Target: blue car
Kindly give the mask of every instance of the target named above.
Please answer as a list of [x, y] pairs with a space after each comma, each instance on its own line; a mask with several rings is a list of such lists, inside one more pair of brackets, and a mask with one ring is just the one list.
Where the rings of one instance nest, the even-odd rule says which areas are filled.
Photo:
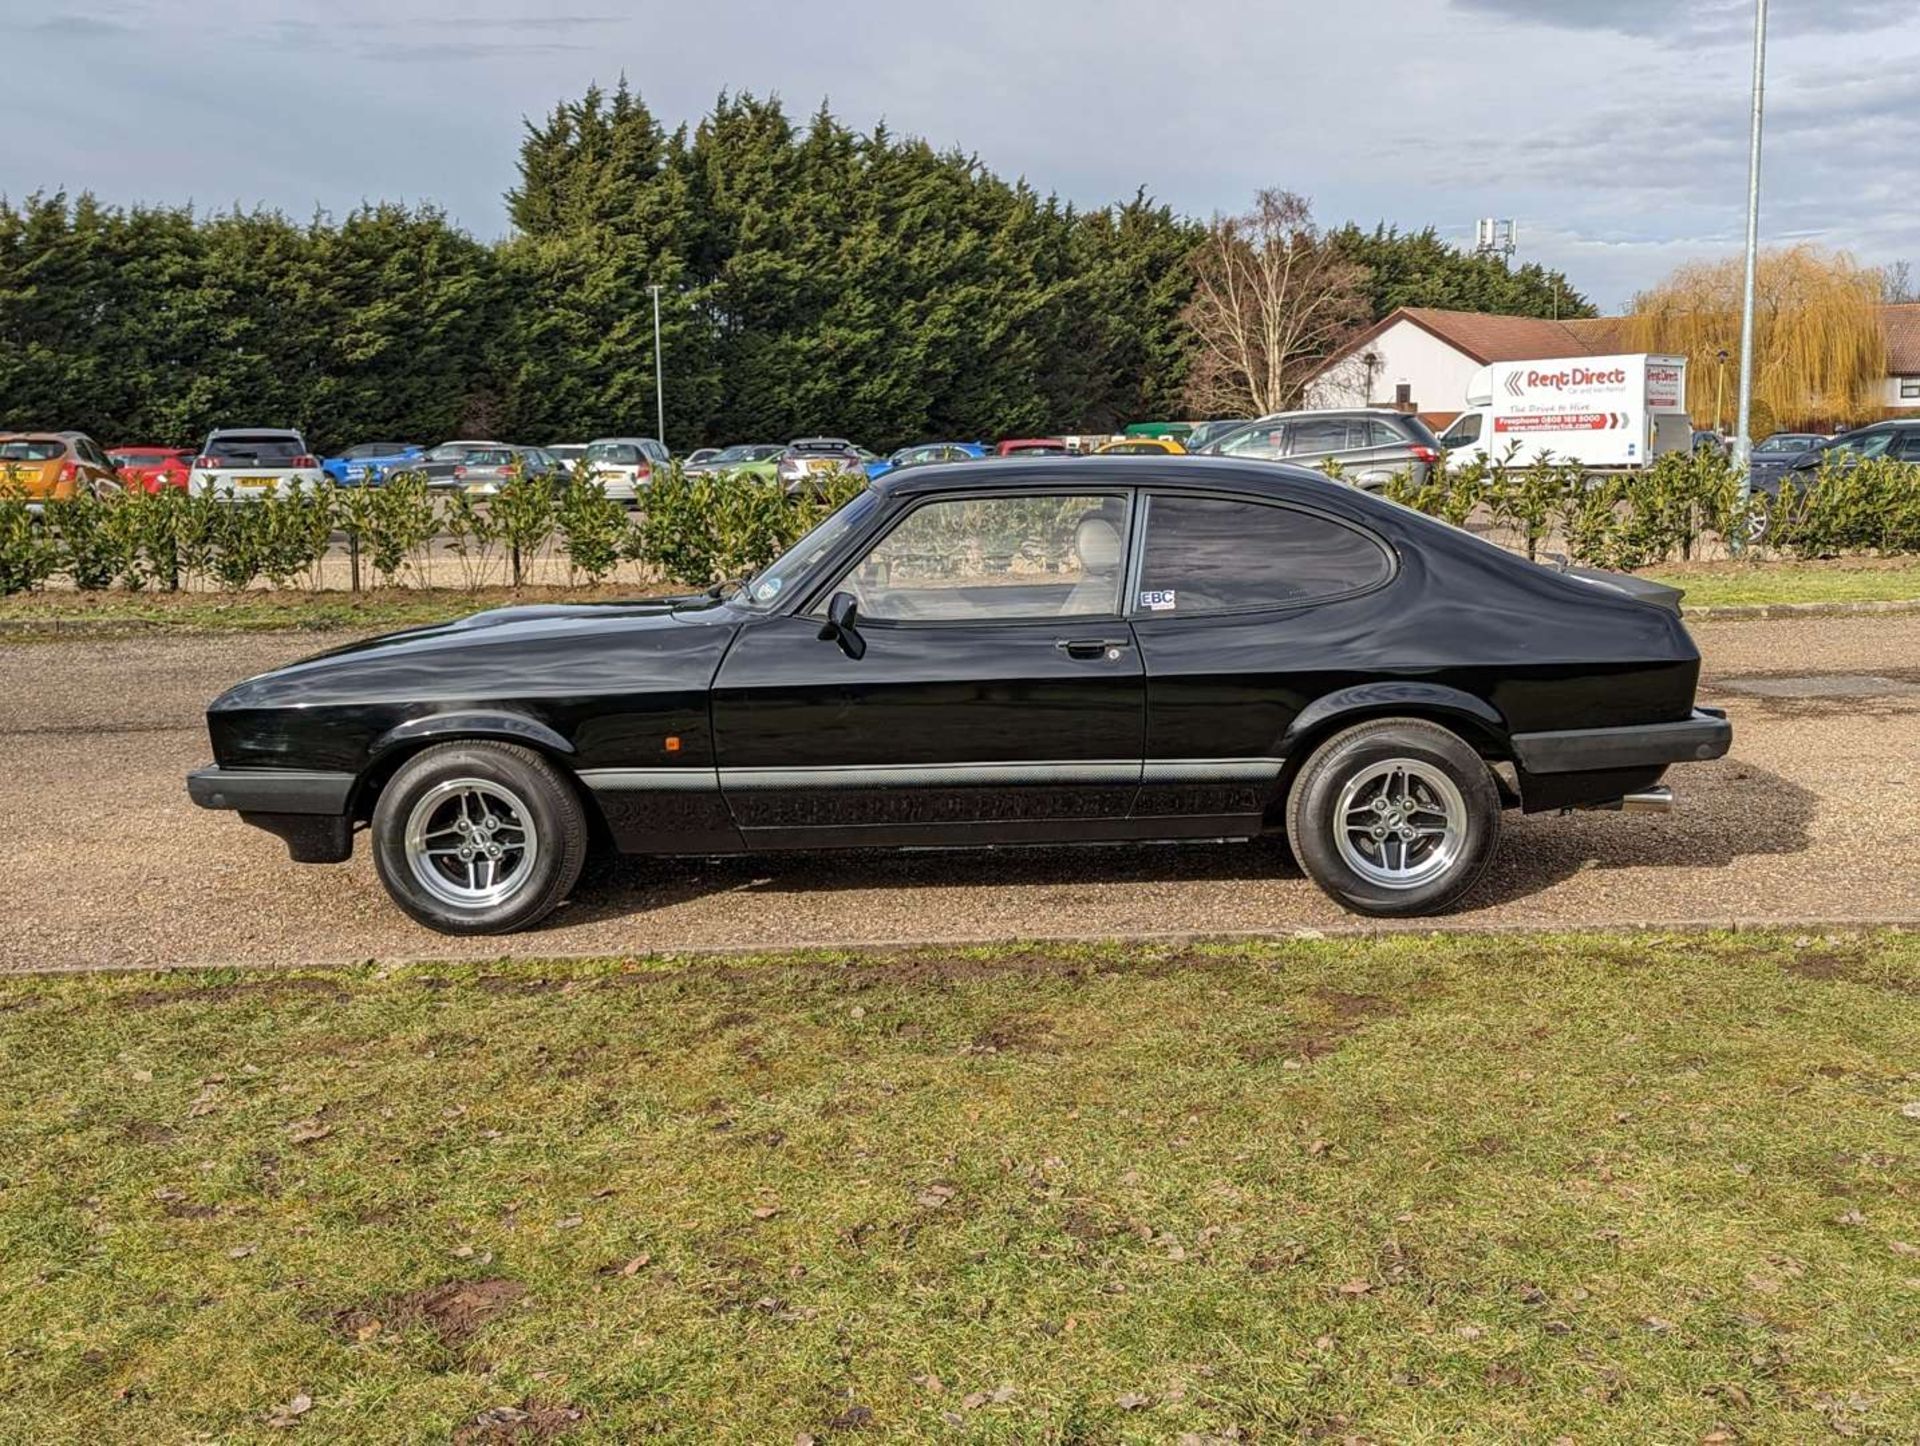
[[919, 444], [900, 449], [887, 458], [867, 462], [865, 469], [870, 482], [899, 468], [936, 462], [951, 462], [982, 459], [988, 455], [986, 445], [978, 442], [939, 442]]
[[379, 485], [389, 473], [421, 459], [425, 449], [417, 444], [390, 442], [370, 442], [351, 446], [337, 456], [324, 459], [322, 469], [330, 481], [341, 487], [355, 487], [363, 485]]

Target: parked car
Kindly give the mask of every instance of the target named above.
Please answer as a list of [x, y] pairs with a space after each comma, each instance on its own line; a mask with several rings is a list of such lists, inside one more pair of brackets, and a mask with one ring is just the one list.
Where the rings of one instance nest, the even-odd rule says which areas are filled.
[[1751, 450], [1753, 458], [1793, 456], [1818, 447], [1830, 440], [1829, 434], [1813, 432], [1775, 432], [1754, 445]]
[[150, 494], [156, 494], [165, 488], [186, 489], [194, 453], [188, 449], [147, 446], [124, 446], [110, 449], [107, 454], [123, 485], [129, 488], [137, 487]]
[[1716, 431], [1709, 429], [1694, 429], [1691, 436], [1691, 449], [1695, 454], [1712, 453], [1724, 456], [1728, 455], [1729, 448], [1727, 440]]
[[603, 438], [589, 444], [585, 460], [593, 477], [600, 481], [609, 497], [631, 503], [650, 485], [655, 467], [663, 469], [671, 464], [671, 456], [664, 444], [652, 438]]
[[701, 447], [694, 450], [681, 459], [683, 468], [690, 468], [703, 466], [718, 457], [723, 449], [708, 447]]
[[1237, 418], [1207, 421], [1196, 424], [1185, 440], [1184, 445], [1189, 452], [1197, 453], [1203, 451], [1211, 442], [1239, 429], [1255, 419], [1249, 418]]
[[865, 489], [739, 589], [627, 603], [507, 608], [341, 648], [235, 685], [207, 713], [214, 763], [186, 780], [191, 799], [278, 835], [298, 862], [341, 862], [364, 824], [379, 877], [401, 910], [448, 934], [496, 933], [532, 924], [569, 895], [595, 836], [628, 851], [665, 854], [1287, 836], [1301, 865], [1328, 894], [1360, 914], [1419, 915], [1449, 907], [1469, 890], [1495, 852], [1503, 808], [1665, 810], [1668, 765], [1724, 755], [1732, 737], [1724, 715], [1694, 706], [1701, 659], [1680, 618], [1678, 590], [1628, 576], [1535, 564], [1439, 521], [1293, 466], [1170, 457], [1151, 471], [1119, 458], [906, 468]]
[[732, 476], [771, 483], [777, 479], [778, 463], [787, 450], [784, 444], [736, 444], [723, 449], [714, 457], [703, 463], [687, 465], [685, 470], [689, 476]]
[[472, 451], [464, 461], [456, 465], [453, 476], [458, 485], [469, 494], [478, 497], [495, 497], [506, 482], [517, 474], [558, 484], [565, 481], [568, 471], [564, 464], [545, 449], [502, 444], [494, 448]]
[[958, 462], [983, 459], [987, 454], [986, 446], [977, 442], [938, 442], [918, 444], [899, 449], [888, 457], [867, 462], [864, 468], [870, 481], [900, 468], [939, 462]]
[[1070, 449], [1062, 438], [1014, 438], [1001, 440], [994, 449], [994, 455], [1001, 457], [1015, 456], [1066, 455]]
[[456, 489], [466, 485], [466, 469], [470, 461], [479, 466], [503, 466], [502, 459], [491, 454], [511, 451], [507, 444], [491, 440], [454, 440], [432, 447], [408, 467], [409, 472], [423, 475], [430, 489]]
[[584, 461], [589, 443], [570, 443], [548, 444], [542, 449], [569, 469]]
[[1844, 468], [1882, 455], [1906, 462], [1920, 462], [1920, 419], [1885, 421], [1845, 432], [1797, 453], [1761, 456], [1757, 448], [1749, 469], [1749, 484], [1751, 491], [1777, 497], [1784, 480], [1791, 475], [1803, 491], [1824, 469]]
[[863, 472], [870, 455], [846, 439], [827, 437], [807, 437], [791, 441], [777, 463], [776, 476], [789, 495], [818, 491], [821, 481], [837, 472]]
[[379, 484], [394, 471], [404, 470], [421, 460], [426, 450], [420, 444], [393, 442], [368, 442], [352, 445], [335, 457], [324, 459], [321, 468], [336, 485], [347, 487]]
[[1406, 474], [1415, 485], [1424, 485], [1440, 455], [1440, 442], [1419, 417], [1390, 409], [1306, 410], [1269, 415], [1213, 441], [1205, 448], [1206, 454], [1250, 459], [1291, 461], [1317, 467], [1333, 461], [1342, 469], [1345, 480], [1363, 490], [1380, 491], [1395, 475]]
[[1188, 450], [1178, 441], [1168, 438], [1125, 437], [1112, 440], [1102, 444], [1094, 450], [1094, 455], [1184, 455]]
[[194, 495], [211, 494], [233, 501], [254, 501], [270, 495], [287, 495], [299, 488], [319, 486], [326, 477], [300, 433], [292, 429], [230, 428], [211, 431], [193, 463], [188, 486]]
[[65, 501], [84, 494], [104, 497], [120, 489], [121, 483], [107, 454], [87, 435], [77, 431], [0, 433], [0, 490], [25, 498], [29, 511], [38, 513], [48, 500]]

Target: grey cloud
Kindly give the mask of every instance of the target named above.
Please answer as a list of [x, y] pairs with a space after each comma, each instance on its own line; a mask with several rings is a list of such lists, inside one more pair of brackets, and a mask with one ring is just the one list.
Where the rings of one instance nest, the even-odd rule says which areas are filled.
[[31, 33], [59, 39], [79, 40], [121, 36], [133, 33], [134, 27], [121, 21], [91, 14], [71, 14], [54, 16], [34, 22], [24, 28]]
[[[1456, 10], [1552, 28], [1605, 32], [1691, 43], [1745, 42], [1752, 33], [1753, 5], [1750, 0], [1450, 0]], [[1877, 30], [1911, 23], [1914, 13], [1913, 0], [1787, 0], [1770, 10], [1770, 34], [1835, 33]]]

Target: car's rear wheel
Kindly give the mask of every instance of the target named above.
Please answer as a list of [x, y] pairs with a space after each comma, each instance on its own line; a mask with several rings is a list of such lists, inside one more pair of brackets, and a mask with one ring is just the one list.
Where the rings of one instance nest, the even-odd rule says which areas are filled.
[[503, 933], [530, 926], [562, 902], [578, 879], [588, 844], [587, 821], [577, 792], [563, 774], [539, 754], [520, 746], [489, 740], [438, 745], [408, 759], [382, 791], [371, 822], [376, 869], [390, 896], [411, 918], [440, 932], [465, 935]]
[[1420, 719], [1383, 719], [1361, 724], [1335, 735], [1314, 752], [1297, 778], [1288, 799], [1287, 832], [1295, 857], [1311, 879], [1349, 910], [1378, 917], [1440, 912], [1466, 894], [1482, 873], [1497, 847], [1501, 807], [1498, 787], [1487, 765], [1464, 739], [1442, 726]]

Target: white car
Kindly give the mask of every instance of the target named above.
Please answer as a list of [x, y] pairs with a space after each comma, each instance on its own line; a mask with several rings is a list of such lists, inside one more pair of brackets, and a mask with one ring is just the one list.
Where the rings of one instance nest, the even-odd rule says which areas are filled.
[[187, 490], [195, 496], [210, 493], [234, 501], [258, 500], [269, 495], [287, 495], [299, 488], [316, 488], [327, 480], [319, 459], [310, 452], [300, 433], [289, 429], [235, 428], [213, 430], [192, 463]]
[[649, 438], [602, 438], [589, 443], [585, 459], [592, 476], [601, 483], [608, 497], [632, 503], [650, 485], [654, 469], [670, 466], [671, 457], [663, 442]]

